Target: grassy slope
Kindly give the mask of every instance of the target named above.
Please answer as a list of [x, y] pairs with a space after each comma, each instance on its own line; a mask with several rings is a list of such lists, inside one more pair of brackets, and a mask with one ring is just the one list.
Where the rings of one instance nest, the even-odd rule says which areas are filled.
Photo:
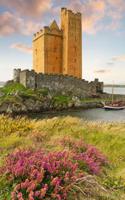
[[[110, 161], [111, 165], [111, 169], [109, 169], [108, 174], [112, 176], [119, 177], [121, 176], [125, 181], [125, 124], [118, 124], [112, 123], [112, 124], [89, 122], [84, 122], [77, 118], [67, 117], [39, 120], [37, 121], [24, 118], [18, 118], [14, 119], [0, 115], [0, 148], [1, 152], [0, 157], [0, 164], [2, 164], [4, 156], [8, 153], [12, 151], [17, 148], [25, 148], [29, 147], [38, 148], [45, 148], [52, 151], [62, 149], [58, 142], [62, 138], [66, 137], [83, 140], [87, 143], [92, 144], [96, 146], [107, 156]], [[122, 198], [125, 199], [125, 197]]]
[[[0, 147], [3, 148], [3, 152], [7, 152], [14, 149], [16, 147], [23, 146], [34, 145], [38, 144], [46, 147], [46, 148], [57, 149], [61, 147], [57, 144], [55, 145], [55, 141], [60, 138], [62, 138], [66, 136], [78, 139], [78, 138], [83, 140], [87, 143], [93, 144], [99, 148], [105, 154], [106, 154], [113, 165], [113, 171], [116, 175], [120, 175], [125, 178], [124, 170], [125, 166], [125, 161], [124, 157], [125, 153], [125, 124], [115, 123], [110, 124], [93, 122], [83, 122], [76, 118], [68, 117], [57, 118], [41, 120], [35, 121], [37, 120], [32, 120], [24, 118], [20, 118], [12, 119], [8, 117], [0, 116]], [[41, 143], [42, 140], [42, 145]]]

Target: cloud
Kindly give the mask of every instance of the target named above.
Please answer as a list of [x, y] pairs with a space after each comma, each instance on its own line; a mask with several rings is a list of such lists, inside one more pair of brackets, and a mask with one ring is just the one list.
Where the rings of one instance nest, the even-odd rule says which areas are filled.
[[32, 52], [32, 47], [27, 46], [26, 44], [16, 43], [14, 44], [13, 44], [9, 47], [15, 49], [16, 49], [25, 53], [27, 53], [31, 54]]
[[107, 1], [111, 7], [112, 6], [114, 8], [115, 8], [121, 12], [123, 12], [125, 7], [125, 1], [123, 0], [107, 0]]
[[114, 57], [111, 59], [114, 61], [125, 62], [125, 55], [122, 55]]
[[42, 25], [41, 23], [36, 23], [32, 21], [26, 21], [26, 23], [24, 19], [23, 24], [23, 25], [20, 32], [25, 35], [31, 35], [36, 32], [37, 32], [41, 29]]
[[[121, 19], [122, 19], [124, 15], [125, 5], [125, 0], [76, 0], [74, 1], [70, 0], [64, 1], [64, 0], [60, 2], [57, 0], [4, 0], [0, 0], [0, 5], [4, 6], [4, 9], [8, 11], [0, 15], [4, 16], [4, 20], [0, 20], [0, 30], [1, 34], [5, 35], [9, 35], [9, 33], [15, 33], [15, 32], [27, 35], [31, 34], [37, 31], [42, 27], [43, 23], [41, 25], [41, 21], [45, 23], [49, 20], [51, 16], [57, 17], [58, 16], [59, 17], [60, 6], [64, 6], [77, 12], [80, 11], [82, 14], [82, 22], [83, 32], [85, 32], [89, 34], [94, 34], [99, 31], [104, 30], [108, 30], [112, 31], [116, 30], [120, 27], [121, 23]], [[5, 20], [6, 14], [9, 13], [13, 16], [8, 16], [8, 19]], [[42, 16], [42, 21], [41, 19]], [[17, 31], [16, 29], [17, 26]]]
[[5, 12], [1, 14], [0, 15], [0, 20], [1, 18], [0, 23], [0, 36], [1, 36], [5, 35], [3, 36], [9, 35], [13, 33], [21, 31], [20, 30], [21, 25], [22, 27], [22, 19], [20, 18], [15, 18], [15, 16], [9, 12]]
[[17, 33], [20, 34], [26, 35], [30, 35], [40, 30], [43, 24], [41, 22], [39, 18], [36, 22], [35, 16], [36, 17], [40, 16], [43, 14], [47, 11], [50, 10], [52, 4], [52, 0], [9, 0], [0, 0], [0, 5], [5, 7], [5, 10], [8, 10], [1, 13], [0, 14], [0, 36], [6, 36]]
[[100, 70], [95, 70], [94, 73], [102, 74], [109, 73], [111, 71], [108, 69], [109, 70], [105, 69], [98, 69]]
[[101, 28], [99, 27], [101, 26], [97, 26], [98, 23], [102, 18], [103, 20], [105, 8], [105, 2], [102, 0], [103, 1], [97, 0], [93, 0], [91, 1], [89, 0], [85, 2], [86, 1], [75, 0], [77, 1], [70, 1], [69, 5], [69, 9], [70, 8], [76, 11], [76, 12], [78, 11], [82, 13], [83, 18], [82, 22], [83, 31], [89, 33], [94, 33]]
[[37, 31], [41, 28], [41, 24], [40, 23], [36, 23], [30, 20], [24, 20], [23, 18], [15, 16], [16, 15], [10, 12], [7, 11], [1, 14], [0, 15], [0, 36], [6, 36], [17, 33], [20, 34], [26, 35], [30, 35]]
[[[82, 0], [78, 0], [74, 1], [70, 0], [69, 7], [74, 9], [75, 11], [79, 11], [82, 13], [83, 19], [83, 31], [90, 34], [93, 34], [101, 30], [116, 30], [120, 25], [120, 21], [121, 19], [124, 15], [125, 5], [125, 1], [123, 0], [86, 0], [88, 1]], [[108, 22], [105, 25], [105, 20], [106, 18]]]
[[19, 15], [24, 16], [35, 17], [39, 15], [41, 15], [45, 12], [51, 8], [52, 4], [52, 0], [1, 0], [0, 3], [0, 5], [4, 6], [12, 10], [16, 11]]

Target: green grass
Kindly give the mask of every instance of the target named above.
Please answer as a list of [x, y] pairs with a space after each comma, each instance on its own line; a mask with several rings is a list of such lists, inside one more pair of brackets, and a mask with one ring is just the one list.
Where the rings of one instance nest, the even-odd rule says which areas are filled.
[[17, 91], [26, 91], [26, 88], [22, 85], [18, 83], [10, 83], [1, 88], [0, 89], [5, 95], [8, 95]]
[[[77, 118], [65, 117], [41, 120], [31, 120], [27, 118], [19, 118], [14, 119], [1, 115], [0, 118], [0, 147], [3, 147], [7, 152], [8, 146], [10, 150], [15, 148], [15, 142], [22, 144], [22, 140], [30, 141], [29, 146], [31, 143], [35, 146], [38, 142], [38, 146], [43, 145], [47, 148], [54, 150], [60, 148], [59, 144], [55, 144], [56, 140], [65, 137], [70, 137], [76, 139], [84, 140], [87, 143], [93, 144], [101, 150], [108, 158], [111, 164], [112, 168], [111, 174], [125, 178], [125, 123], [110, 123], [108, 124], [100, 122], [84, 122]], [[42, 139], [42, 144], [40, 143]]]
[[25, 99], [29, 99], [29, 98], [37, 100], [42, 100], [43, 98], [44, 97], [48, 95], [48, 89], [44, 88], [40, 90], [36, 90], [25, 88], [22, 84], [16, 83], [11, 82], [13, 83], [8, 83], [8, 84], [1, 88], [0, 87], [0, 92], [3, 94], [0, 98], [0, 104], [4, 103], [8, 103], [8, 102], [20, 104]]
[[[107, 171], [107, 177], [101, 177], [100, 181], [111, 187], [117, 186], [115, 187], [123, 186], [125, 181], [125, 123], [108, 123], [108, 124], [100, 122], [89, 122], [81, 121], [80, 119], [71, 117], [56, 117], [51, 119], [37, 120], [33, 120], [26, 118], [22, 118], [18, 117], [14, 119], [3, 115], [0, 115], [0, 147], [2, 150], [0, 156], [0, 164], [1, 166], [6, 155], [11, 152], [18, 148], [27, 148], [31, 147], [35, 149], [44, 148], [49, 151], [62, 150], [62, 147], [58, 141], [65, 137], [70, 139], [71, 138], [77, 140], [79, 139], [84, 141], [87, 143], [94, 145], [102, 151], [107, 157], [110, 163], [110, 167]], [[119, 190], [114, 190], [113, 194], [118, 198], [112, 197], [116, 200], [119, 198], [119, 200], [125, 199], [125, 196], [123, 192]], [[120, 180], [120, 176], [123, 180], [121, 184]], [[117, 197], [116, 194], [117, 192], [119, 197]], [[100, 196], [100, 200], [102, 199]]]
[[[26, 118], [20, 117], [12, 118], [8, 116], [0, 115], [0, 166], [4, 161], [4, 159], [7, 154], [14, 151], [16, 149], [32, 148], [36, 149], [43, 148], [49, 151], [63, 150], [59, 142], [63, 138], [67, 138], [77, 140], [82, 140], [86, 143], [91, 144], [95, 146], [101, 150], [107, 157], [111, 166], [107, 170], [107, 175], [99, 178], [99, 182], [106, 184], [111, 190], [111, 187], [117, 187], [113, 191], [112, 198], [107, 198], [109, 199], [120, 200], [125, 199], [125, 195], [122, 190], [118, 190], [118, 187], [123, 187], [125, 184], [125, 123], [108, 123], [108, 124], [100, 122], [89, 122], [83, 121], [78, 118], [68, 117], [57, 117], [50, 119], [38, 120], [34, 120]], [[7, 102], [22, 103], [22, 99], [31, 98], [37, 99], [41, 100], [49, 94], [49, 90], [46, 88], [39, 90], [26, 89], [23, 85], [16, 83], [11, 83], [0, 89], [0, 91], [5, 94], [0, 98], [0, 103]], [[55, 96], [53, 93], [52, 98], [52, 103], [59, 106], [66, 105], [72, 101], [72, 97], [67, 96], [59, 94]], [[82, 101], [88, 103], [92, 102], [109, 101], [109, 99], [91, 98], [86, 98], [81, 100]], [[2, 187], [6, 189], [6, 181], [1, 179], [0, 180], [0, 189]], [[99, 200], [106, 199], [100, 197]], [[17, 93], [20, 95], [13, 95]], [[120, 176], [123, 180], [121, 182]]]
[[63, 95], [60, 95], [53, 97], [54, 102], [59, 103], [68, 103], [71, 99], [71, 97]]

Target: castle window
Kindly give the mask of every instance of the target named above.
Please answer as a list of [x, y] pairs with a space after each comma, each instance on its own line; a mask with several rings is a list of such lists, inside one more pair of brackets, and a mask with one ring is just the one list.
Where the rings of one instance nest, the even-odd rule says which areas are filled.
[[37, 56], [37, 49], [35, 49], [35, 53]]

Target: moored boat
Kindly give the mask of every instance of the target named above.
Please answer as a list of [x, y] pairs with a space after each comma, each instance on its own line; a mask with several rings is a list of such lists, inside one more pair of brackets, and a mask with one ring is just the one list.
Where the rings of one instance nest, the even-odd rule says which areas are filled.
[[125, 106], [118, 106], [108, 105], [104, 105], [104, 109], [107, 110], [121, 110], [125, 109]]
[[114, 83], [112, 86], [112, 101], [109, 103], [108, 104], [104, 103], [103, 102], [104, 107], [102, 107], [106, 110], [121, 110], [125, 109], [125, 102], [121, 101], [114, 101]]

